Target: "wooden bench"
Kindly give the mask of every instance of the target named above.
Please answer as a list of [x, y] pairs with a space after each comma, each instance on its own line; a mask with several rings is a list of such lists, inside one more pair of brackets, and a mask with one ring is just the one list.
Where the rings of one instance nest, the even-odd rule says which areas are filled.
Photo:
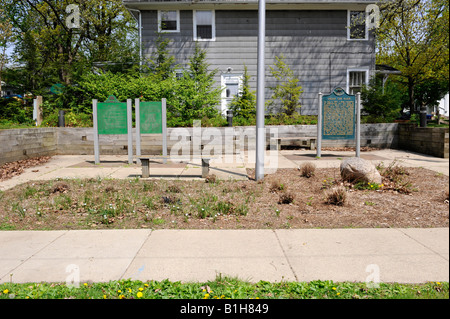
[[[141, 161], [142, 173], [142, 178], [149, 178], [150, 176], [150, 160], [155, 159], [167, 159], [172, 158], [169, 156], [139, 156], [141, 157], [136, 157]], [[201, 159], [202, 171], [202, 178], [205, 178], [209, 175], [210, 163], [209, 163], [212, 158], [213, 157], [197, 157], [193, 156], [195, 157], [190, 157], [190, 159]]]
[[277, 150], [280, 150], [282, 145], [286, 146], [287, 145], [304, 147], [308, 147], [312, 150], [316, 150], [316, 144], [317, 138], [315, 137], [279, 137], [275, 138], [271, 138], [270, 141], [270, 146], [275, 145], [277, 145]]

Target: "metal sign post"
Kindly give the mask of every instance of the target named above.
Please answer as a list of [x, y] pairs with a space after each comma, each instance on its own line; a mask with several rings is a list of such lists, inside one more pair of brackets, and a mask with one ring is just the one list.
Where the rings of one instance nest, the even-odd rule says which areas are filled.
[[265, 0], [259, 0], [259, 20], [258, 43], [257, 81], [257, 99], [256, 122], [256, 155], [255, 178], [258, 181], [264, 179], [264, 163], [265, 141], [265, 129], [264, 125], [265, 113], [265, 34], [266, 12], [266, 7]]
[[316, 157], [319, 158], [321, 157], [321, 153], [322, 135], [322, 100], [323, 94], [321, 93], [319, 93], [319, 104], [318, 113], [317, 132], [317, 149], [316, 147], [317, 152]]

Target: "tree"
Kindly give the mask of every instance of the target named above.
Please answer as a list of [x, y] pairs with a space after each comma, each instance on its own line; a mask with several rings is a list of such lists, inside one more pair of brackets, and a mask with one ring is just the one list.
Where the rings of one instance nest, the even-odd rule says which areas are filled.
[[389, 123], [396, 119], [400, 114], [403, 103], [403, 96], [404, 96], [399, 84], [391, 81], [386, 82], [383, 90], [383, 84], [381, 79], [374, 77], [369, 86], [363, 86], [361, 94], [361, 100], [363, 107], [363, 113], [368, 114], [370, 122], [384, 122]]
[[237, 118], [242, 118], [246, 120], [253, 119], [256, 115], [256, 98], [255, 93], [251, 91], [249, 82], [250, 80], [250, 75], [248, 74], [248, 70], [247, 66], [244, 66], [243, 84], [242, 89], [237, 96], [234, 97], [230, 104], [230, 107], [233, 112], [233, 116]]
[[269, 107], [277, 107], [288, 116], [292, 116], [301, 106], [299, 100], [303, 90], [299, 83], [299, 79], [294, 76], [294, 72], [290, 68], [284, 61], [284, 56], [278, 57], [277, 55], [275, 63], [275, 67], [270, 67], [272, 76], [277, 80], [277, 85], [271, 88], [273, 92], [271, 99], [268, 103]]
[[209, 65], [206, 61], [206, 56], [207, 52], [196, 43], [193, 55], [190, 57], [189, 68], [183, 72], [183, 77], [177, 81], [174, 93], [178, 97], [170, 107], [169, 110], [181, 126], [190, 125], [194, 119], [211, 118], [217, 117], [219, 113], [217, 106], [220, 102], [220, 97], [222, 89], [219, 87], [215, 87], [215, 82], [214, 78], [218, 70], [209, 70]]
[[[408, 88], [409, 104], [408, 105], [412, 113], [414, 111], [415, 91], [418, 86], [428, 81], [448, 81], [449, 77], [449, 0], [403, 0], [399, 1], [382, 1], [382, 22], [377, 32], [378, 44], [377, 60], [379, 64], [387, 64], [401, 71], [404, 81]], [[421, 106], [422, 120], [425, 116], [423, 104]]]
[[156, 41], [156, 51], [153, 56], [150, 62], [150, 70], [163, 80], [167, 79], [174, 73], [174, 69], [175, 59], [170, 53], [168, 47], [170, 43], [170, 39], [164, 38], [163, 33], [159, 32]]
[[[2, 0], [8, 3], [10, 16], [19, 39], [16, 51], [18, 59], [33, 78], [30, 89], [34, 89], [48, 86], [57, 82], [70, 85], [82, 74], [91, 69], [94, 63], [103, 68], [110, 65], [135, 62], [137, 55], [136, 44], [137, 34], [131, 14], [124, 7], [121, 0], [86, 0], [82, 1], [62, 0]], [[80, 15], [80, 23], [79, 28], [73, 28], [67, 24], [68, 14], [66, 10], [72, 4], [78, 4]], [[45, 79], [41, 83], [40, 79]]]
[[0, 8], [0, 96], [1, 98], [2, 86], [2, 77], [3, 71], [8, 59], [7, 54], [7, 50], [9, 45], [12, 41], [13, 32], [12, 31], [12, 25], [10, 21], [6, 16], [3, 7], [3, 3], [0, 1], [2, 8]]

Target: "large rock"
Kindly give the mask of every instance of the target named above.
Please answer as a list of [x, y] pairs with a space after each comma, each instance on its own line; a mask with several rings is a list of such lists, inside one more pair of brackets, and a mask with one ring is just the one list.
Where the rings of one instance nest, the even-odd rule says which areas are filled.
[[340, 168], [341, 176], [344, 180], [352, 182], [363, 181], [369, 183], [373, 183], [382, 184], [382, 178], [380, 174], [374, 165], [369, 161], [359, 158], [353, 157], [345, 160], [341, 163]]

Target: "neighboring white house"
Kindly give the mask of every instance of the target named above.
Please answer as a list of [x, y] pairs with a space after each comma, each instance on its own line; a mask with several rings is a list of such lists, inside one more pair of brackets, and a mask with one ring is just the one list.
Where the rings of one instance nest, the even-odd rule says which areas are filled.
[[439, 102], [439, 106], [440, 114], [448, 117], [449, 115], [449, 94], [447, 93], [445, 97]]

